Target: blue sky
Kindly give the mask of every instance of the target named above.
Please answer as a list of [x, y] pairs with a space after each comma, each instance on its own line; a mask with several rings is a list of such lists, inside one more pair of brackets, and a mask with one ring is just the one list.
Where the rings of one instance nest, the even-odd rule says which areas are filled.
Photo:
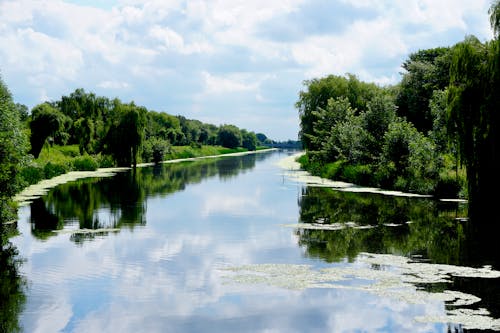
[[401, 64], [411, 52], [427, 48], [454, 45], [470, 33], [484, 41], [492, 38], [487, 12], [491, 2], [487, 0], [400, 0], [275, 0], [188, 0], [99, 0], [0, 0], [0, 74], [14, 96], [15, 101], [31, 107], [46, 100], [56, 100], [80, 87], [110, 98], [118, 97], [125, 102], [133, 101], [152, 110], [178, 114], [216, 124], [230, 123], [251, 130], [264, 133], [276, 140], [296, 139], [299, 126], [298, 115], [294, 105], [305, 80], [330, 74], [353, 73], [363, 80], [382, 84], [393, 84], [400, 80]]

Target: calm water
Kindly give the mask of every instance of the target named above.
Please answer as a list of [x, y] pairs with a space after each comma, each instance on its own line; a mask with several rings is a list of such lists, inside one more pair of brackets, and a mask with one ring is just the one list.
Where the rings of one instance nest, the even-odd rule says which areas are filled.
[[[484, 309], [490, 313], [488, 321], [500, 317], [500, 279], [445, 275], [447, 281], [408, 281], [407, 264], [395, 265], [389, 263], [404, 256], [419, 264], [435, 263], [476, 267], [491, 265], [494, 271], [500, 268], [494, 256], [478, 254], [468, 246], [467, 229], [459, 218], [467, 215], [466, 205], [422, 199], [396, 198], [371, 194], [357, 194], [304, 186], [287, 178], [275, 163], [288, 155], [285, 151], [137, 169], [136, 173], [124, 172], [110, 178], [80, 180], [60, 186], [21, 210], [18, 225], [20, 235], [10, 239], [23, 260], [20, 271], [25, 283], [20, 310], [12, 315], [25, 332], [388, 332], [462, 332], [464, 327], [458, 323], [443, 321], [449, 311], [464, 308], [473, 310]], [[443, 294], [447, 289], [480, 298], [471, 304], [460, 305], [459, 301], [428, 296]], [[295, 227], [299, 223], [313, 223], [317, 226], [342, 224], [349, 227], [336, 230], [313, 230]], [[398, 255], [386, 257], [372, 257], [366, 253]], [[101, 232], [83, 232], [78, 229], [93, 229]], [[324, 278], [325, 270], [334, 270]], [[429, 321], [429, 316], [442, 318]], [[388, 281], [396, 284], [386, 288]]]

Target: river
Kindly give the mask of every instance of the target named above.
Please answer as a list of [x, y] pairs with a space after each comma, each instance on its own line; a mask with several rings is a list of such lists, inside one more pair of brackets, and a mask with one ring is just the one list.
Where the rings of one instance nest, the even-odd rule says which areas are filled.
[[164, 165], [119, 172], [113, 177], [82, 179], [58, 186], [19, 211], [18, 236], [10, 238], [21, 259], [18, 276], [24, 281], [22, 305], [14, 316], [23, 332], [419, 332], [455, 332], [500, 329], [500, 266], [496, 255], [478, 254], [471, 249], [467, 233], [467, 204], [458, 202], [443, 202], [434, 199], [337, 190], [322, 186], [308, 186], [277, 163], [293, 152], [276, 151], [250, 155]]

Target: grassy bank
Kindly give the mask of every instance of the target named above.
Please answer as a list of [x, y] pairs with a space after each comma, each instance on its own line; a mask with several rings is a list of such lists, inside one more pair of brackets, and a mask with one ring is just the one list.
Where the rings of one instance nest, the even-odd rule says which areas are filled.
[[315, 176], [336, 181], [341, 181], [363, 186], [382, 188], [388, 190], [392, 190], [436, 196], [440, 198], [467, 198], [467, 190], [466, 173], [464, 168], [456, 168], [452, 160], [445, 157], [443, 162], [444, 166], [433, 178], [423, 177], [421, 175], [408, 173], [403, 176], [395, 170], [395, 166], [389, 163], [385, 165], [362, 164], [352, 165], [343, 160], [327, 163], [311, 159], [307, 153], [299, 157], [297, 161], [303, 169]]
[[[19, 175], [22, 187], [25, 187], [39, 182], [45, 179], [50, 179], [59, 175], [72, 171], [94, 171], [100, 168], [108, 168], [116, 166], [111, 158], [105, 155], [80, 155], [79, 149], [77, 145], [59, 146], [55, 145], [51, 147], [45, 146], [42, 150], [39, 157], [30, 161], [21, 171]], [[213, 156], [244, 152], [249, 151], [244, 148], [238, 148], [232, 149], [219, 146], [202, 146], [198, 147], [188, 146], [172, 146], [164, 156], [164, 160], [170, 160], [201, 157], [206, 156]], [[266, 149], [268, 147], [260, 147], [256, 150]]]

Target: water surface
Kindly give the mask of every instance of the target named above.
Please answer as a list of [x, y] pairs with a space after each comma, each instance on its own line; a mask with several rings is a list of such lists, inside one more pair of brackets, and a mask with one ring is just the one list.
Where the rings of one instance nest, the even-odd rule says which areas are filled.
[[[23, 261], [20, 271], [26, 282], [24, 307], [17, 317], [24, 332], [382, 332], [460, 332], [468, 327], [479, 328], [452, 314], [465, 309], [490, 329], [500, 328], [499, 279], [494, 275], [500, 268], [494, 256], [478, 256], [468, 247], [467, 228], [461, 219], [468, 214], [466, 205], [419, 198], [397, 198], [377, 194], [341, 192], [326, 188], [309, 187], [288, 178], [276, 164], [287, 152], [266, 153], [144, 168], [120, 173], [113, 177], [80, 180], [59, 186], [20, 210], [19, 235], [11, 239]], [[477, 269], [470, 274], [454, 270], [455, 266]], [[430, 264], [447, 264], [438, 271]], [[340, 227], [322, 231], [323, 225]], [[314, 229], [302, 228], [304, 224], [318, 226]]]

